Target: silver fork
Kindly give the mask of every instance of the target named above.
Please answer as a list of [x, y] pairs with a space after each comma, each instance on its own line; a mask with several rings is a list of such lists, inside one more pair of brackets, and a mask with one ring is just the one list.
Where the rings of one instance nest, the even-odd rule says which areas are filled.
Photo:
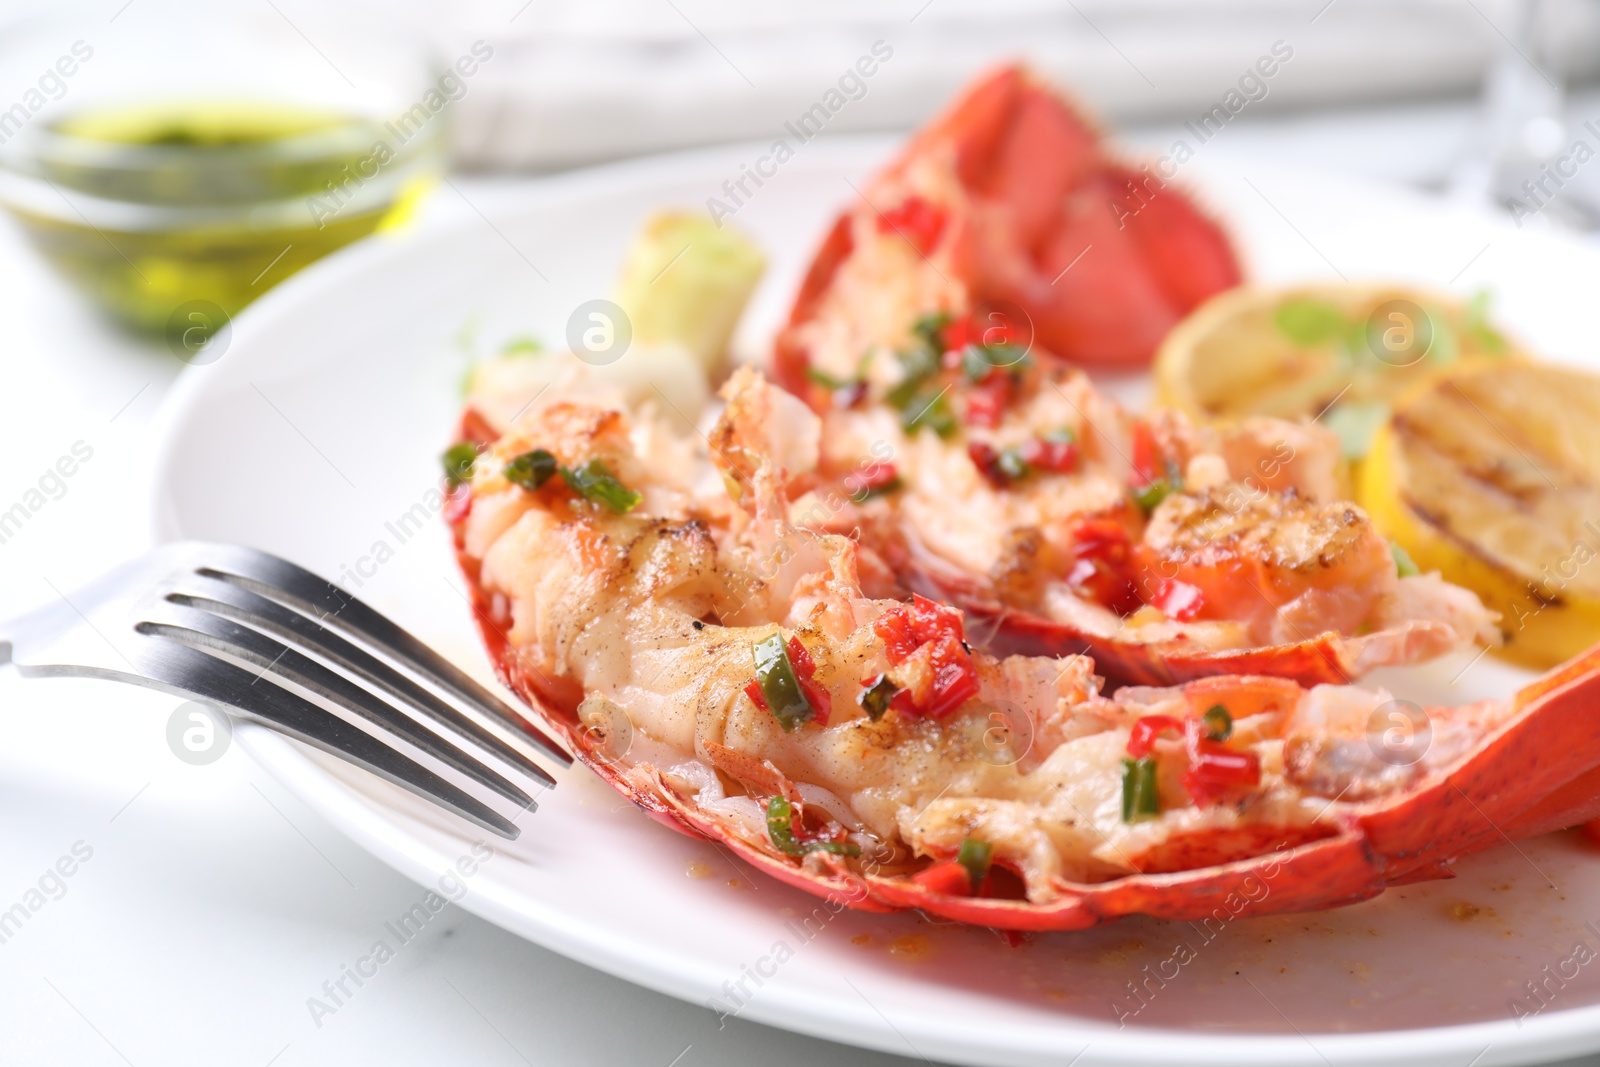
[[[0, 626], [0, 664], [13, 663], [24, 677], [90, 677], [125, 681], [215, 705], [349, 761], [411, 791], [502, 837], [515, 838], [520, 830], [512, 821], [395, 747], [397, 741], [406, 742], [527, 812], [537, 807], [528, 793], [491, 765], [507, 765], [548, 788], [556, 783], [546, 771], [496, 734], [440, 697], [441, 692], [530, 743], [565, 767], [571, 757], [471, 678], [377, 611], [312, 572], [264, 552], [232, 545], [179, 541], [156, 549], [53, 604]], [[362, 730], [302, 694], [310, 693], [365, 720], [377, 733]], [[449, 734], [451, 741], [407, 714], [401, 706]]]

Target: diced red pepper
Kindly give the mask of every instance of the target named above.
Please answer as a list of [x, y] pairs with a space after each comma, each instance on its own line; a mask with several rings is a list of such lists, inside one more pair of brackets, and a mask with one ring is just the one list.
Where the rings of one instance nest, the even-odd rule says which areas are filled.
[[1010, 480], [999, 467], [999, 453], [994, 447], [985, 442], [975, 441], [968, 444], [968, 455], [974, 465], [987, 482], [996, 488], [1004, 488], [1010, 484]]
[[758, 708], [763, 711], [770, 711], [770, 708], [760, 687], [759, 681], [753, 679], [744, 687], [743, 691]]
[[1068, 585], [1077, 593], [1123, 616], [1137, 609], [1141, 602], [1132, 578], [1132, 552], [1128, 531], [1116, 519], [1088, 518], [1079, 521], [1073, 531], [1073, 564], [1067, 572]]
[[1185, 739], [1190, 764], [1182, 779], [1183, 785], [1196, 804], [1203, 807], [1209, 806], [1241, 787], [1254, 787], [1260, 782], [1260, 761], [1257, 753], [1234, 751], [1221, 742], [1213, 741], [1206, 736], [1206, 726], [1200, 717], [1192, 717], [1185, 724]]
[[801, 689], [811, 706], [814, 714], [811, 721], [820, 726], [826, 726], [831, 710], [831, 696], [825, 688], [814, 681], [816, 666], [809, 652], [797, 637], [791, 636], [787, 644], [787, 649], [790, 661]]
[[940, 340], [944, 353], [956, 355], [956, 361], [952, 366], [959, 365], [960, 354], [971, 340], [971, 329], [970, 320], [965, 318], [956, 318], [946, 324], [941, 331]]
[[878, 215], [878, 230], [883, 233], [897, 233], [905, 237], [924, 256], [930, 254], [937, 245], [944, 228], [946, 220], [944, 211], [921, 197], [913, 195], [908, 197], [899, 205]]
[[1132, 429], [1132, 449], [1133, 487], [1139, 487], [1150, 484], [1163, 473], [1163, 464], [1152, 432], [1148, 424], [1142, 420], [1135, 420]]
[[966, 391], [966, 422], [970, 425], [985, 428], [992, 428], [999, 425], [1005, 408], [1010, 404], [1014, 393], [1014, 384], [1012, 376], [997, 368]]
[[899, 607], [888, 610], [874, 622], [874, 632], [886, 645], [891, 663], [900, 663], [931, 643], [929, 654], [934, 680], [931, 692], [925, 704], [917, 705], [908, 689], [897, 693], [890, 706], [898, 710], [940, 718], [950, 713], [979, 692], [976, 669], [964, 642], [964, 627], [961, 612], [917, 594], [909, 610]]
[[898, 478], [897, 470], [892, 463], [880, 461], [846, 477], [844, 483], [845, 492], [853, 498], [864, 498], [874, 491], [883, 489], [895, 483]]
[[1162, 734], [1170, 731], [1180, 734], [1184, 733], [1184, 723], [1174, 716], [1158, 714], [1144, 716], [1138, 720], [1130, 730], [1130, 737], [1126, 747], [1127, 754], [1132, 758], [1139, 759], [1149, 755], [1157, 738]]
[[1022, 458], [1033, 468], [1058, 473], [1070, 473], [1076, 468], [1078, 457], [1076, 443], [1069, 441], [1037, 439], [1023, 445], [1021, 451]]
[[1187, 622], [1194, 619], [1204, 607], [1204, 598], [1200, 587], [1176, 579], [1162, 578], [1157, 585], [1155, 593], [1149, 603], [1169, 618]]

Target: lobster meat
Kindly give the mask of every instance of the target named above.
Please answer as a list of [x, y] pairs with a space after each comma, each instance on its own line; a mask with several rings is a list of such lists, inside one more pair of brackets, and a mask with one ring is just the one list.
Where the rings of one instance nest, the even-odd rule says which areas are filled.
[[[845, 344], [854, 352], [895, 339], [925, 307], [940, 306], [962, 315], [981, 309], [1025, 318], [1040, 346], [1075, 362], [1122, 368], [1146, 366], [1169, 329], [1206, 298], [1240, 283], [1241, 269], [1226, 234], [1178, 189], [1114, 157], [1091, 126], [1060, 97], [1022, 66], [1006, 66], [979, 78], [963, 96], [914, 136], [904, 151], [862, 190], [858, 202], [832, 225], [806, 276], [778, 342], [774, 374], [782, 386], [805, 397], [807, 367], [816, 364], [815, 350]], [[863, 317], [861, 300], [883, 303], [889, 305]], [[882, 282], [889, 273], [903, 276], [889, 290]], [[895, 311], [910, 312], [896, 324]]]
[[[1405, 574], [1364, 512], [1344, 501], [1338, 438], [1320, 427], [1262, 418], [1223, 428], [1196, 426], [1176, 412], [1134, 417], [1061, 360], [1137, 365], [1183, 312], [1240, 277], [1225, 235], [1174, 188], [1164, 187], [1132, 218], [1119, 198], [1129, 176], [1070, 108], [1020, 68], [1010, 66], [981, 80], [864, 190], [860, 202], [835, 224], [810, 270], [772, 352], [772, 376], [822, 416], [822, 456], [815, 480], [794, 482], [797, 520], [833, 534], [858, 531], [881, 597], [918, 592], [964, 608], [979, 642], [999, 653], [1093, 655], [1101, 674], [1117, 684], [1165, 685], [1214, 674], [1270, 674], [1311, 684], [1348, 682], [1379, 665], [1416, 662], [1501, 636], [1474, 595], [1430, 575]], [[818, 483], [854, 498], [848, 507], [813, 508]], [[882, 484], [854, 489], [864, 467], [877, 471]]]
[[858, 542], [789, 523], [791, 485], [814, 460], [819, 421], [802, 403], [744, 369], [723, 390], [728, 402], [705, 447], [652, 404], [607, 403], [597, 392], [545, 395], [504, 426], [469, 411], [461, 430], [478, 454], [447, 510], [481, 634], [500, 676], [602, 778], [663, 824], [722, 843], [755, 867], [806, 891], [870, 910], [908, 909], [1005, 930], [1079, 929], [1132, 913], [1202, 920], [1225, 902], [1230, 915], [1309, 910], [1364, 900], [1391, 885], [1448, 876], [1452, 860], [1499, 842], [1600, 816], [1600, 736], [1591, 719], [1600, 688], [1600, 649], [1550, 673], [1508, 701], [1421, 710], [1377, 691], [1259, 676], [1215, 676], [1168, 688], [1129, 686], [1106, 696], [1088, 656], [994, 658], [970, 647], [961, 612], [929, 600], [876, 600], [864, 588]]

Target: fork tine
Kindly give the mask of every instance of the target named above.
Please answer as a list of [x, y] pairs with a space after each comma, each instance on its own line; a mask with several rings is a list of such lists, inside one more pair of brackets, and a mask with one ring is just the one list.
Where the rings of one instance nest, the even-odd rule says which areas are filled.
[[352, 763], [430, 801], [503, 838], [515, 840], [521, 832], [513, 822], [401, 752], [277, 684], [255, 685], [256, 676], [243, 668], [185, 644], [151, 636], [152, 648], [140, 655], [140, 668], [146, 681], [176, 695], [197, 698], [227, 708], [240, 718], [260, 722], [282, 733]]
[[430, 719], [470, 739], [551, 788], [556, 782], [543, 768], [494, 733], [373, 656], [314, 621], [242, 587], [216, 579], [198, 577], [206, 593], [202, 597], [180, 592], [167, 595], [169, 601], [214, 613], [296, 643], [414, 708]]
[[270, 554], [238, 546], [216, 544], [204, 546], [206, 556], [232, 565], [197, 567], [197, 573], [241, 586], [264, 597], [285, 603], [401, 659], [406, 665], [491, 718], [523, 734], [545, 754], [569, 767], [573, 758], [556, 743], [454, 665], [364, 602], [307, 570]]
[[381, 699], [319, 663], [268, 636], [200, 609], [165, 603], [158, 614], [167, 618], [153, 617], [136, 625], [138, 632], [167, 638], [185, 644], [224, 651], [261, 667], [259, 678], [274, 675], [288, 679], [356, 714], [389, 733], [399, 736], [423, 751], [516, 804], [528, 804], [531, 798], [520, 788], [451, 745]]

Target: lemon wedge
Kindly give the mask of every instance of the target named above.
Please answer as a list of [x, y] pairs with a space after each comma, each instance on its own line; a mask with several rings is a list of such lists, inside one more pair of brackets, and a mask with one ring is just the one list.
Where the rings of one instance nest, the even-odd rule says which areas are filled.
[[1556, 664], [1600, 641], [1600, 376], [1571, 368], [1504, 362], [1461, 367], [1443, 374], [1402, 398], [1376, 437], [1357, 478], [1357, 499], [1381, 530], [1425, 571], [1436, 569], [1449, 581], [1468, 587], [1500, 614], [1507, 658], [1539, 669]]
[[1220, 294], [1197, 309], [1170, 333], [1158, 351], [1154, 369], [1157, 404], [1182, 410], [1203, 421], [1228, 422], [1254, 415], [1317, 420], [1339, 434], [1346, 460], [1364, 458], [1375, 432], [1388, 418], [1395, 398], [1447, 368], [1524, 357], [1520, 349], [1488, 322], [1486, 294], [1468, 300], [1392, 285], [1320, 284], [1278, 289], [1245, 286]]

